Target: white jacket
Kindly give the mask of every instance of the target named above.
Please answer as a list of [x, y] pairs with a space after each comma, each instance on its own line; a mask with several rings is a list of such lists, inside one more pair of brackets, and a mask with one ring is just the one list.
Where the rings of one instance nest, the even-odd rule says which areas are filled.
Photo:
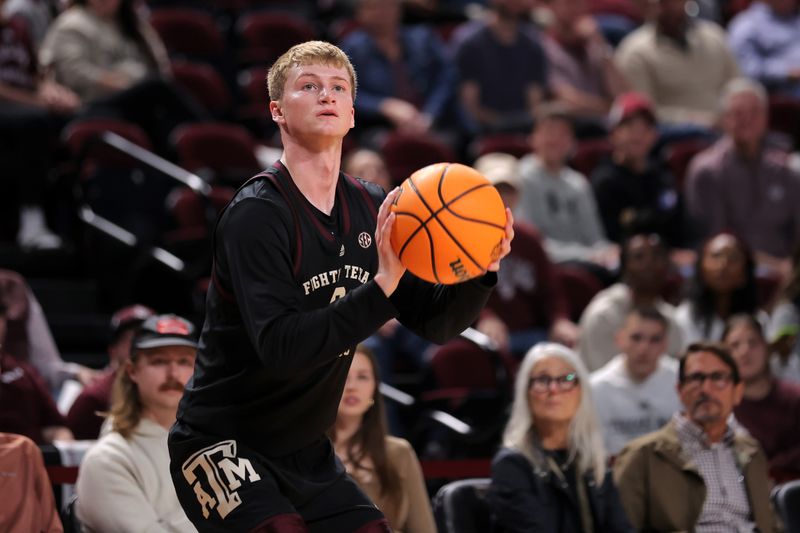
[[86, 532], [196, 532], [179, 504], [169, 471], [169, 457], [167, 445], [168, 430], [148, 419], [142, 419], [131, 437], [126, 439], [116, 432], [111, 432], [102, 437], [87, 453], [81, 465], [77, 482], [77, 514]]

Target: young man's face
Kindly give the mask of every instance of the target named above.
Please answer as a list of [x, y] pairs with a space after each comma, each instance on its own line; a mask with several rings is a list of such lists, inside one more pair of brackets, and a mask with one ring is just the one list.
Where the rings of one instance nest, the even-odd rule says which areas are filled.
[[535, 128], [532, 138], [532, 143], [535, 153], [542, 159], [547, 162], [557, 162], [564, 164], [573, 148], [574, 144], [574, 135], [571, 127], [565, 120], [549, 118], [541, 121]]
[[354, 125], [354, 110], [351, 81], [348, 72], [344, 67], [316, 64], [292, 66], [288, 71], [282, 98], [278, 101], [271, 101], [269, 106], [274, 121], [289, 134], [295, 137], [327, 137], [342, 138]]
[[610, 138], [614, 148], [614, 151], [622, 155], [624, 160], [633, 160], [637, 161], [646, 159], [658, 139], [658, 131], [652, 121], [641, 115], [635, 115], [617, 126], [611, 133]]
[[185, 386], [193, 372], [196, 353], [196, 349], [188, 346], [167, 346], [142, 350], [134, 362], [129, 362], [127, 370], [132, 381], [136, 383], [140, 399], [145, 409], [154, 410], [177, 409], [180, 400]]
[[617, 333], [616, 340], [621, 353], [625, 354], [627, 370], [636, 381], [642, 381], [651, 375], [657, 368], [659, 359], [663, 355], [667, 345], [665, 325], [658, 321], [642, 317], [637, 314], [632, 314], [627, 317], [624, 327]]

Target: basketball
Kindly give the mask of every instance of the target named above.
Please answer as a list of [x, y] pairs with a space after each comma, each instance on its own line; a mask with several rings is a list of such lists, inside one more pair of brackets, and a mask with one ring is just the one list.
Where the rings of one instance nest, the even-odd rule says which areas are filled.
[[437, 163], [416, 171], [403, 182], [392, 209], [396, 217], [392, 228], [391, 243], [401, 262], [414, 275], [432, 283], [455, 284], [482, 275], [490, 264], [499, 258], [502, 240], [505, 236], [506, 212], [500, 195], [487, 179], [471, 167], [454, 163]]

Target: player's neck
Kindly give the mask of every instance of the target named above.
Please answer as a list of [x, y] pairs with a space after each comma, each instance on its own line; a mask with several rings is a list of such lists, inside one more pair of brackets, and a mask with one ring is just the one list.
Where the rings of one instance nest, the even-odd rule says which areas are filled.
[[333, 209], [335, 198], [335, 192], [339, 174], [341, 159], [341, 143], [337, 146], [315, 151], [299, 145], [286, 145], [280, 160], [288, 170], [297, 187], [309, 201], [315, 207], [326, 214], [330, 215]]

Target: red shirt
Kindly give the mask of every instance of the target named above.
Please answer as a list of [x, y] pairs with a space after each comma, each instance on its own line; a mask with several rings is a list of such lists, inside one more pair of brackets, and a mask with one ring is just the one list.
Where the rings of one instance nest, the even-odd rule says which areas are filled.
[[67, 415], [67, 424], [73, 433], [76, 439], [97, 439], [105, 417], [98, 416], [97, 412], [107, 412], [110, 406], [111, 390], [117, 374], [112, 370], [107, 370], [87, 385], [73, 403]]
[[65, 419], [59, 412], [55, 403], [41, 377], [31, 366], [17, 361], [11, 356], [7, 354], [0, 354], [0, 432], [13, 433], [26, 436], [38, 444], [43, 444], [42, 430], [47, 427], [54, 426], [65, 426]]

